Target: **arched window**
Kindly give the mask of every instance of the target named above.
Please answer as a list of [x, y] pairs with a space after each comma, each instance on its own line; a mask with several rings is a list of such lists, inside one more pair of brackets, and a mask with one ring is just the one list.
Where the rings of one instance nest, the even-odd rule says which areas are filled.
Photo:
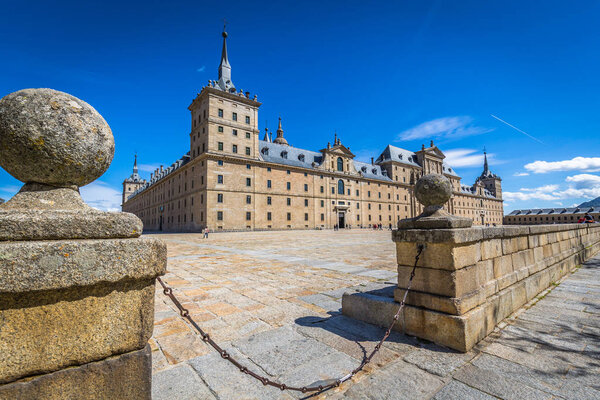
[[344, 195], [344, 184], [343, 180], [340, 179], [338, 182], [338, 194]]
[[337, 169], [338, 171], [342, 171], [344, 170], [343, 167], [343, 161], [341, 157], [338, 157], [337, 162]]

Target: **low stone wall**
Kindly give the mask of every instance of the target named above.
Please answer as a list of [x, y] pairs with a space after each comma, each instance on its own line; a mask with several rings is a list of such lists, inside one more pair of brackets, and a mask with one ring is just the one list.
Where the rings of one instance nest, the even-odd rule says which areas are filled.
[[436, 229], [409, 229], [394, 231], [392, 236], [397, 248], [398, 272], [398, 286], [394, 292], [394, 300], [376, 294], [362, 293], [346, 294], [343, 299], [343, 314], [383, 326], [388, 324], [404, 294], [419, 244], [425, 245], [407, 301], [402, 320], [396, 324], [396, 329], [462, 351], [467, 351], [490, 333], [498, 323], [600, 250], [600, 224], [566, 224], [560, 225], [515, 226], [480, 228]]

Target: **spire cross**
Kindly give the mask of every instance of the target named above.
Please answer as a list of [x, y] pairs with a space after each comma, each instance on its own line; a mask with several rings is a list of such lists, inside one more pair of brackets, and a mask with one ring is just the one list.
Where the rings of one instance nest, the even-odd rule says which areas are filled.
[[226, 29], [226, 26], [227, 22], [225, 18], [223, 20], [224, 24], [223, 31], [227, 30]]

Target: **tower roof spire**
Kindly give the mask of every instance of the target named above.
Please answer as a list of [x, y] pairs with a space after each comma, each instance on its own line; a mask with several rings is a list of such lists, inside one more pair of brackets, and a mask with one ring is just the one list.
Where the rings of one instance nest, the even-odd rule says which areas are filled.
[[226, 40], [228, 35], [225, 29], [226, 27], [226, 21], [224, 21], [224, 26], [222, 34], [223, 39], [223, 43], [221, 59], [218, 71], [219, 80], [218, 83], [219, 88], [224, 91], [231, 92], [235, 92], [235, 87], [231, 80], [231, 67], [228, 59], [227, 44]]
[[137, 159], [137, 152], [134, 156], [134, 161], [133, 172], [134, 174], [138, 174]]
[[490, 174], [489, 173], [489, 169], [487, 157], [487, 153], [485, 147], [484, 148], [484, 175]]
[[279, 121], [278, 128], [276, 132], [277, 133], [277, 137], [273, 140], [273, 142], [279, 144], [288, 145], [288, 144], [287, 140], [283, 137], [283, 132], [284, 134], [282, 127], [281, 117], [279, 117]]

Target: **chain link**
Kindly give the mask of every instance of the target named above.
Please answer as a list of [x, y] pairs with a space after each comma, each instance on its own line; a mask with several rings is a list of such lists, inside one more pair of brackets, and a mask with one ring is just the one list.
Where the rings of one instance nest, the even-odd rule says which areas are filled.
[[273, 381], [250, 370], [241, 364], [210, 338], [209, 334], [203, 331], [192, 318], [188, 310], [184, 308], [175, 296], [172, 289], [165, 284], [159, 276], [157, 280], [163, 288], [163, 293], [171, 299], [180, 312], [181, 317], [185, 318], [198, 332], [201, 336], [203, 341], [207, 343], [217, 351], [223, 359], [227, 360], [238, 368], [240, 372], [248, 375], [256, 379], [266, 386], [268, 385], [284, 390], [298, 391], [303, 393], [312, 392], [318, 392], [340, 386], [344, 382], [350, 379], [364, 368], [368, 364], [381, 348], [383, 344], [389, 337], [394, 326], [398, 320], [405, 304], [408, 292], [410, 290], [417, 266], [419, 258], [425, 246], [421, 244], [417, 246], [417, 252], [414, 265], [410, 275], [408, 284], [398, 310], [394, 316], [392, 322], [381, 339], [368, 356], [363, 358], [363, 360], [359, 366], [346, 375], [335, 380], [331, 383], [323, 385], [296, 387]]

